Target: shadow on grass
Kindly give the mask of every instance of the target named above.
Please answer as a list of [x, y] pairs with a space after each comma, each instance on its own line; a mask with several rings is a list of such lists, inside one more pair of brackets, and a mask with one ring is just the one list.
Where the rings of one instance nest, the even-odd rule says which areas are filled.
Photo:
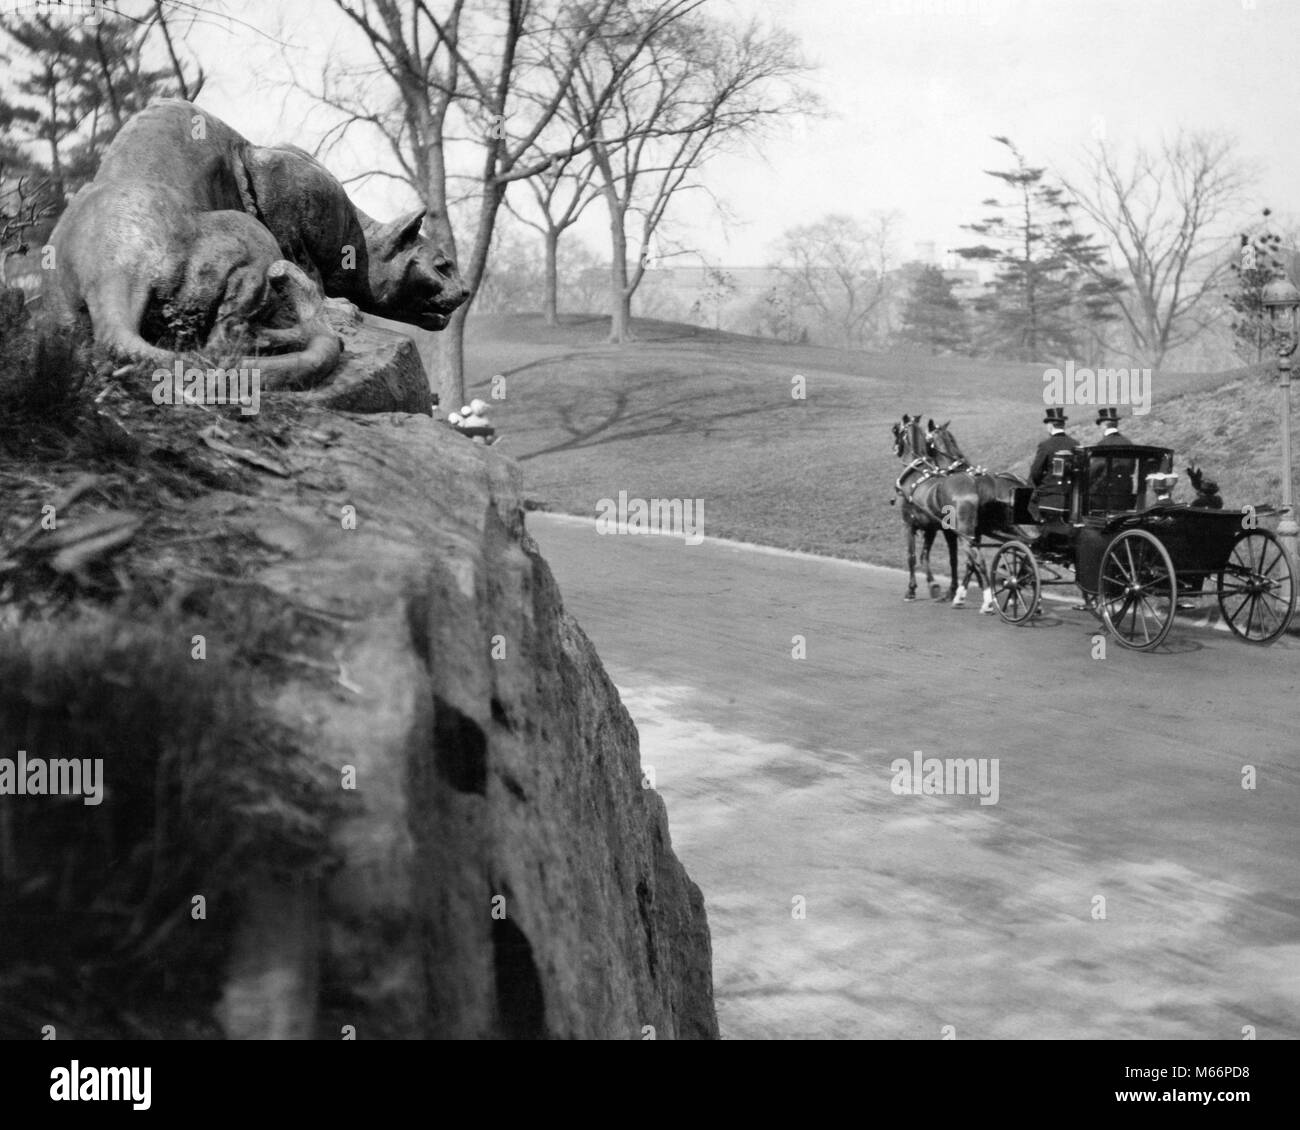
[[759, 404], [727, 411], [702, 413], [702, 407], [717, 399], [719, 392], [711, 390], [682, 396], [666, 404], [658, 403], [643, 409], [631, 408], [638, 395], [659, 386], [655, 381], [647, 381], [638, 386], [613, 392], [613, 402], [603, 416], [588, 424], [580, 422], [580, 414], [590, 405], [587, 397], [577, 397], [557, 407], [558, 424], [567, 433], [568, 438], [533, 451], [522, 453], [515, 457], [521, 462], [552, 454], [599, 446], [604, 444], [673, 435], [699, 434], [706, 439], [723, 421], [746, 417], [775, 410], [771, 404]]

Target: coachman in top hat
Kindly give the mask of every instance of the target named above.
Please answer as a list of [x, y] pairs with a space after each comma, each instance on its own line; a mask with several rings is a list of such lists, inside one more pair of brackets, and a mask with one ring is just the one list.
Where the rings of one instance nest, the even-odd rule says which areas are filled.
[[1060, 451], [1072, 450], [1078, 446], [1077, 441], [1064, 431], [1067, 418], [1062, 407], [1048, 407], [1043, 422], [1048, 428], [1049, 435], [1039, 444], [1030, 469], [1030, 479], [1034, 486], [1040, 486], [1050, 467], [1053, 456]]
[[1059, 452], [1074, 450], [1078, 445], [1077, 441], [1064, 430], [1067, 418], [1062, 407], [1048, 407], [1043, 422], [1047, 426], [1049, 434], [1038, 446], [1030, 470], [1030, 479], [1036, 489], [1033, 501], [1038, 511], [1038, 520], [1047, 521], [1059, 520], [1062, 516], [1066, 505], [1062, 485], [1051, 473], [1053, 458]]
[[1103, 430], [1103, 437], [1097, 442], [1097, 446], [1106, 445], [1127, 445], [1132, 442], [1119, 431], [1119, 417], [1117, 407], [1101, 407], [1098, 412], [1097, 423]]

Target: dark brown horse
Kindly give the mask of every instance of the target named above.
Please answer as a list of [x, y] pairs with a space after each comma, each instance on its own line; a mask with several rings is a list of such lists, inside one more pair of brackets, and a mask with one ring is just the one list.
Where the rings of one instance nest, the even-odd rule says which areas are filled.
[[986, 468], [973, 464], [963, 453], [950, 430], [950, 420], [938, 426], [931, 418], [928, 422], [925, 440], [927, 455], [940, 469], [965, 472], [975, 479], [980, 496], [978, 532], [979, 537], [998, 535], [1027, 541], [1033, 538], [1033, 533], [1025, 531], [1014, 525], [1014, 493], [1017, 488], [1027, 488], [1031, 485], [1024, 479], [1010, 472], [990, 472]]
[[[1001, 540], [1013, 538], [1028, 543], [1034, 541], [1035, 533], [1021, 528], [1013, 523], [1015, 489], [1030, 487], [1026, 480], [1010, 472], [991, 472], [966, 458], [949, 429], [950, 421], [938, 426], [931, 418], [928, 422], [925, 440], [927, 455], [940, 469], [968, 474], [974, 479], [979, 496], [978, 518], [974, 545], [979, 551], [983, 537], [995, 537]], [[973, 573], [969, 566], [959, 588], [964, 590]]]
[[965, 544], [968, 566], [966, 578], [974, 574], [981, 579], [984, 596], [982, 611], [993, 611], [992, 594], [984, 567], [975, 548], [980, 504], [979, 490], [973, 477], [964, 471], [942, 469], [930, 458], [920, 418], [904, 415], [901, 422], [892, 426], [896, 454], [909, 462], [896, 483], [896, 490], [902, 501], [902, 518], [905, 525], [909, 579], [906, 600], [914, 600], [916, 587], [916, 533], [921, 532], [923, 537], [922, 558], [931, 595], [937, 597], [939, 592], [931, 569], [930, 554], [936, 536], [943, 532], [949, 551], [951, 581], [948, 595], [954, 607], [964, 607], [966, 586], [957, 582], [958, 543]]

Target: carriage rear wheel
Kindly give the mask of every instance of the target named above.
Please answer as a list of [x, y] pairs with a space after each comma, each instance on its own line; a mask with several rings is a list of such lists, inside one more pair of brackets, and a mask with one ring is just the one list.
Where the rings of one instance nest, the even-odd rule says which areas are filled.
[[1265, 529], [1244, 530], [1234, 542], [1227, 561], [1218, 575], [1217, 591], [1220, 609], [1230, 629], [1241, 638], [1253, 643], [1266, 644], [1275, 640], [1286, 630], [1293, 616], [1296, 600], [1293, 571], [1287, 554], [1275, 534]]
[[1097, 599], [1102, 619], [1110, 631], [1123, 646], [1142, 651], [1154, 649], [1164, 641], [1173, 623], [1176, 604], [1177, 577], [1167, 550], [1157, 537], [1141, 528], [1122, 531], [1106, 549], [1101, 566]]
[[1041, 583], [1036, 561], [1028, 547], [1021, 542], [1012, 540], [1002, 545], [994, 556], [991, 567], [993, 595], [998, 614], [1002, 620], [1017, 625], [1026, 622], [1033, 613], [1040, 599]]

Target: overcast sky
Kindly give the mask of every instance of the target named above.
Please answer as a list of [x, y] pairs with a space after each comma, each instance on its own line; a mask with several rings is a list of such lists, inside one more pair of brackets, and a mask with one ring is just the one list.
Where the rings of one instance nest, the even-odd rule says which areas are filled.
[[[893, 208], [902, 214], [901, 249], [932, 240], [940, 252], [972, 241], [960, 226], [982, 216], [980, 202], [998, 188], [981, 170], [1005, 167], [1005, 152], [990, 138], [1001, 133], [1013, 138], [1032, 162], [1065, 168], [1100, 128], [1115, 144], [1154, 140], [1180, 126], [1231, 132], [1260, 172], [1257, 204], [1295, 215], [1300, 205], [1300, 0], [710, 0], [716, 8], [760, 16], [797, 32], [817, 69], [811, 80], [831, 111], [825, 119], [805, 122], [757, 152], [718, 160], [705, 179], [736, 220], [724, 225], [701, 194], [686, 202], [673, 219], [674, 232], [715, 264], [760, 266], [783, 229], [834, 212], [861, 214]], [[313, 148], [326, 119], [304, 119], [304, 104], [267, 85], [285, 74], [274, 44], [247, 31], [204, 34], [205, 60], [214, 77], [206, 100], [211, 109], [256, 141], [288, 139]], [[272, 31], [276, 12], [282, 12], [293, 58], [309, 78], [325, 56], [353, 51], [357, 42], [329, 0], [231, 0], [228, 8], [253, 25]], [[376, 180], [355, 192], [362, 206], [384, 218], [414, 203], [390, 182]], [[354, 149], [333, 159], [343, 175], [384, 157]], [[599, 249], [602, 219], [594, 209], [586, 236]]]

